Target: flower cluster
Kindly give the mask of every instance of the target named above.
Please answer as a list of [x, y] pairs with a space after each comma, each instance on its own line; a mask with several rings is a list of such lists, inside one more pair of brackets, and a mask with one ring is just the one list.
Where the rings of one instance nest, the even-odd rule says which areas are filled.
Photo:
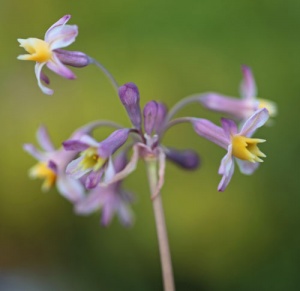
[[[140, 95], [137, 85], [131, 82], [120, 86], [113, 83], [117, 88], [120, 101], [126, 111], [132, 126], [128, 128], [114, 123], [100, 120], [86, 125], [76, 130], [71, 137], [63, 142], [61, 148], [57, 150], [53, 147], [45, 128], [41, 127], [38, 131], [37, 137], [43, 151], [38, 150], [32, 144], [26, 144], [23, 148], [39, 161], [30, 171], [30, 176], [45, 179], [42, 189], [47, 190], [56, 183], [59, 192], [74, 204], [76, 213], [85, 215], [102, 208], [102, 224], [107, 226], [115, 212], [124, 225], [130, 225], [133, 217], [129, 206], [134, 200], [132, 194], [122, 189], [122, 180], [136, 169], [138, 160], [152, 161], [158, 165], [157, 178], [157, 184], [152, 195], [153, 200], [159, 194], [164, 182], [164, 176], [167, 159], [185, 170], [196, 170], [201, 162], [197, 152], [191, 149], [177, 149], [163, 144], [163, 138], [167, 130], [180, 123], [189, 123], [197, 135], [206, 139], [225, 149], [226, 153], [221, 162], [219, 169], [219, 173], [222, 177], [218, 187], [218, 191], [224, 191], [228, 185], [234, 172], [234, 161], [235, 159], [241, 172], [248, 175], [253, 173], [266, 156], [257, 146], [266, 140], [252, 137], [257, 129], [265, 124], [270, 116], [276, 115], [276, 107], [273, 102], [256, 98], [256, 85], [250, 68], [242, 66], [244, 77], [241, 86], [242, 99], [234, 98], [211, 92], [202, 94], [197, 94], [183, 99], [169, 110], [165, 104], [153, 100], [147, 103], [142, 110], [140, 106]], [[71, 52], [60, 49], [72, 43], [79, 32], [76, 26], [65, 25], [71, 16], [66, 15], [48, 29], [44, 40], [30, 38], [26, 40], [20, 39], [20, 44], [31, 54], [19, 56], [19, 59], [36, 61], [36, 76], [40, 87], [44, 93], [51, 94], [52, 90], [42, 85], [41, 81], [48, 83], [48, 78], [40, 71], [45, 64], [52, 70], [60, 75], [69, 79], [73, 79], [74, 75], [65, 65], [83, 67], [94, 62], [92, 58], [80, 52]], [[186, 117], [174, 118], [175, 113], [192, 101], [202, 104], [207, 109], [226, 114], [229, 118], [221, 118], [221, 126], [216, 125], [207, 119], [195, 117]], [[98, 141], [93, 136], [93, 130], [104, 126], [114, 127], [114, 131], [104, 140]], [[98, 66], [106, 73], [104, 67], [97, 62]]]

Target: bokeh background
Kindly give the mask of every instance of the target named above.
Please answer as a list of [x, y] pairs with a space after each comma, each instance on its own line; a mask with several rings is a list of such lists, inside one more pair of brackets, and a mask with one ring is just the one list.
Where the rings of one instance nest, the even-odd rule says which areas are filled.
[[[225, 150], [197, 137], [189, 125], [178, 126], [166, 136], [165, 144], [183, 148], [195, 148], [203, 158], [201, 168], [193, 172], [185, 172], [170, 164], [167, 165], [165, 185], [162, 192], [166, 215], [177, 289], [182, 290], [224, 291], [229, 290], [300, 290], [300, 212], [299, 159], [300, 137], [299, 131], [300, 65], [300, 2], [296, 0], [248, 0], [244, 1], [204, 0], [168, 1], [164, 0], [92, 1], [35, 1], [1, 0], [0, 19], [1, 50], [0, 65], [0, 124], [1, 128], [0, 159], [1, 175], [0, 194], [0, 290], [158, 290], [162, 290], [160, 264], [152, 209], [144, 166], [141, 162], [137, 171], [126, 179], [125, 186], [136, 194], [137, 199], [133, 207], [136, 219], [133, 227], [126, 229], [115, 219], [109, 228], [99, 226], [100, 213], [85, 217], [76, 216], [70, 203], [60, 196], [55, 189], [46, 194], [41, 192], [41, 181], [28, 179], [28, 170], [36, 161], [21, 149], [24, 142], [36, 143], [35, 132], [39, 124], [46, 124], [57, 147], [76, 127], [96, 119], [111, 119], [129, 126], [126, 114], [106, 77], [95, 66], [74, 70], [78, 77], [77, 81], [67, 81], [49, 72], [55, 94], [50, 97], [42, 94], [36, 83], [32, 63], [17, 61], [16, 57], [24, 51], [18, 47], [17, 38], [42, 37], [50, 25], [67, 13], [73, 15], [70, 23], [79, 25], [79, 36], [70, 49], [83, 51], [97, 59], [111, 71], [120, 84], [130, 81], [137, 83], [141, 93], [141, 105], [152, 99], [163, 101], [170, 106], [189, 94], [212, 91], [239, 97], [238, 89], [241, 78], [241, 65], [246, 64], [252, 67], [261, 97], [273, 100], [278, 104], [279, 114], [272, 127], [264, 127], [258, 132], [257, 137], [268, 139], [261, 149], [269, 156], [253, 176], [244, 176], [237, 171], [225, 193], [217, 193], [220, 176], [216, 173]], [[219, 123], [220, 114], [206, 112], [201, 106], [191, 105], [182, 110], [181, 115], [205, 117]], [[98, 132], [105, 137], [107, 132]]]

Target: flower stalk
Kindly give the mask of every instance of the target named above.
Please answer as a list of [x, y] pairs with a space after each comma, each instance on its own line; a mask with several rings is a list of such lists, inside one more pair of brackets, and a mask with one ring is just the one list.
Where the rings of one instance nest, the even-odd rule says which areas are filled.
[[[174, 279], [170, 251], [167, 232], [163, 207], [161, 196], [159, 193], [152, 201], [155, 219], [159, 247], [163, 278], [164, 290], [167, 291], [174, 291], [175, 289]], [[151, 194], [152, 197], [156, 190], [158, 181], [157, 174], [157, 163], [156, 159], [146, 160], [146, 163], [148, 178]]]

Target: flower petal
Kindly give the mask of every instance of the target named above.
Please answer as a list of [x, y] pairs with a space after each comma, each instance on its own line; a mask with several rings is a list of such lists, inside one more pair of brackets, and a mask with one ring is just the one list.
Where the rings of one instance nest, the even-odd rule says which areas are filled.
[[42, 84], [41, 79], [42, 81], [41, 75], [42, 67], [46, 64], [44, 63], [39, 63], [37, 62], [35, 66], [35, 73], [38, 83], [38, 85], [44, 94], [51, 95], [53, 94], [53, 90], [49, 88], [48, 88]]
[[219, 174], [222, 175], [222, 178], [218, 186], [218, 191], [224, 192], [223, 191], [225, 190], [229, 183], [231, 179], [234, 172], [234, 164], [232, 156], [232, 145], [229, 145], [227, 154], [224, 156], [221, 162], [219, 169]]
[[241, 172], [246, 175], [250, 175], [259, 167], [260, 163], [258, 162], [255, 163], [238, 159], [236, 159], [236, 161], [238, 165]]
[[85, 182], [85, 187], [88, 189], [92, 189], [96, 187], [99, 183], [103, 174], [103, 169], [102, 169], [98, 171], [91, 171], [87, 176]]
[[233, 135], [237, 134], [238, 130], [236, 123], [232, 120], [225, 118], [221, 118], [221, 124], [225, 134], [229, 140], [231, 137], [231, 135]]
[[240, 99], [227, 96], [212, 92], [205, 94], [199, 98], [199, 102], [206, 108], [217, 112], [221, 112], [229, 115], [240, 120], [246, 118], [251, 115], [257, 106], [256, 102], [251, 101], [253, 100]]
[[118, 214], [120, 222], [125, 226], [131, 226], [133, 223], [133, 214], [131, 210], [128, 206], [128, 205], [124, 203], [120, 203], [119, 207], [118, 208]]
[[87, 215], [102, 207], [103, 204], [106, 191], [106, 188], [97, 186], [99, 187], [92, 190], [85, 198], [81, 200], [76, 203], [75, 208], [75, 213], [83, 215]]
[[50, 139], [47, 129], [45, 126], [41, 126], [38, 128], [37, 135], [37, 139], [41, 147], [46, 151], [50, 152], [55, 150], [54, 146], [51, 140]]
[[80, 181], [74, 179], [63, 174], [59, 174], [61, 175], [58, 175], [57, 184], [57, 188], [61, 195], [63, 196], [72, 202], [77, 202], [84, 198], [84, 188]]
[[66, 172], [68, 175], [74, 179], [78, 179], [82, 177], [86, 174], [92, 170], [89, 168], [88, 168], [84, 170], [80, 166], [80, 164], [82, 160], [84, 157], [82, 156], [72, 161], [67, 165]]
[[217, 126], [213, 123], [208, 120], [204, 119], [197, 118], [193, 118], [191, 121], [195, 130], [197, 134], [207, 139], [224, 148], [225, 149], [227, 149], [228, 145], [231, 142], [225, 134], [223, 128]]
[[35, 147], [33, 144], [24, 144], [23, 147], [24, 150], [39, 161], [43, 161], [46, 157], [46, 155]]
[[123, 145], [126, 141], [130, 132], [130, 129], [124, 128], [126, 129], [119, 129], [115, 131], [107, 138], [101, 142], [99, 144], [98, 150], [98, 154], [102, 157], [106, 158], [110, 156]]
[[90, 147], [89, 145], [79, 140], [67, 140], [62, 143], [63, 146], [66, 151], [79, 151], [77, 152], [83, 151]]
[[239, 134], [250, 138], [257, 129], [265, 124], [269, 117], [269, 114], [267, 109], [265, 108], [257, 110], [252, 116], [250, 116], [246, 121], [243, 126]]
[[133, 152], [132, 156], [130, 160], [124, 168], [124, 169], [119, 172], [115, 174], [111, 180], [100, 183], [100, 186], [106, 186], [121, 180], [123, 179], [136, 169], [137, 164], [139, 156], [139, 150], [140, 146], [144, 146], [141, 144], [135, 144], [133, 147]]
[[257, 95], [257, 90], [255, 82], [251, 69], [247, 66], [243, 65], [242, 68], [243, 76], [244, 76], [240, 86], [241, 96], [245, 99], [252, 99], [254, 100]]
[[75, 79], [76, 77], [74, 73], [68, 68], [63, 64], [61, 62], [54, 53], [52, 56], [52, 59], [47, 62], [46, 64], [48, 68], [57, 74], [67, 79]]
[[47, 31], [44, 38], [46, 42], [47, 41], [48, 42], [49, 33], [51, 33], [51, 32], [55, 27], [60, 26], [61, 26], [67, 23], [71, 17], [71, 15], [65, 15], [61, 18], [50, 27]]

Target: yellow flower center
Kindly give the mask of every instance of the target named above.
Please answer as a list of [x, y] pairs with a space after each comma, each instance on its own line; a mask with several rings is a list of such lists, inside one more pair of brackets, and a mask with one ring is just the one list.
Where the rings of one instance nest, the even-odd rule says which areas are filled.
[[55, 183], [57, 175], [56, 174], [53, 170], [48, 167], [46, 163], [40, 162], [30, 169], [29, 173], [30, 177], [44, 179], [44, 182], [42, 186], [42, 190], [46, 191], [50, 189]]
[[81, 152], [81, 154], [80, 155], [84, 157], [80, 163], [80, 167], [84, 170], [92, 168], [94, 172], [95, 171], [99, 170], [102, 167], [106, 160], [99, 156], [97, 152], [97, 148], [93, 147], [91, 147]]
[[41, 63], [46, 62], [50, 60], [52, 56], [52, 52], [48, 43], [43, 40], [42, 40], [35, 38], [30, 38], [26, 39], [18, 39], [20, 46], [24, 48], [29, 54], [21, 55], [17, 59], [24, 60], [30, 60], [35, 61]]
[[277, 115], [277, 107], [275, 103], [269, 100], [263, 99], [258, 99], [259, 101], [259, 109], [266, 108], [268, 110], [270, 117], [273, 117]]
[[262, 157], [266, 157], [266, 155], [260, 151], [257, 145], [259, 143], [265, 142], [265, 140], [261, 139], [249, 138], [244, 136], [238, 135], [234, 135], [231, 140], [232, 144], [232, 154], [236, 157], [242, 160], [244, 160], [252, 162], [262, 162], [264, 161], [260, 158]]

